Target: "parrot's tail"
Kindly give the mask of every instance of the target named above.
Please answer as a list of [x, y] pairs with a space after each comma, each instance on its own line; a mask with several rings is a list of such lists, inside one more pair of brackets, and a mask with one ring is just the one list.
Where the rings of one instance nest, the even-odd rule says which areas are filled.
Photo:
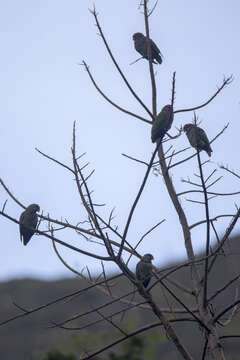
[[161, 64], [162, 63], [162, 59], [160, 55], [157, 55], [155, 58], [158, 63]]
[[209, 147], [206, 151], [209, 157], [211, 157], [211, 153], [213, 152], [210, 146]]

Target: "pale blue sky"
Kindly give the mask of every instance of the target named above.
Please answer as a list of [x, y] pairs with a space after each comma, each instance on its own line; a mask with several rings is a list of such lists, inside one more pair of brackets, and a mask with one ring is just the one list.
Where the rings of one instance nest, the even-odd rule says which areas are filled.
[[[84, 219], [83, 212], [71, 174], [43, 158], [35, 151], [35, 147], [71, 165], [72, 122], [76, 119], [78, 153], [87, 152], [86, 159], [96, 171], [91, 182], [96, 201], [107, 203], [107, 212], [116, 205], [115, 222], [122, 229], [126, 220], [127, 213], [141, 183], [145, 168], [122, 157], [121, 152], [148, 161], [154, 148], [150, 139], [150, 126], [113, 108], [96, 92], [83, 68], [77, 64], [84, 60], [88, 63], [100, 87], [117, 103], [143, 116], [147, 116], [123, 84], [110, 59], [97, 32], [92, 15], [87, 10], [93, 6], [91, 1], [29, 0], [10, 0], [1, 4], [0, 21], [1, 71], [0, 98], [1, 136], [0, 149], [1, 157], [0, 176], [23, 204], [38, 203], [44, 212], [54, 218], [66, 218], [74, 223]], [[200, 104], [213, 94], [225, 75], [234, 75], [234, 82], [223, 91], [209, 106], [197, 112], [202, 125], [211, 139], [229, 121], [230, 125], [225, 134], [212, 145], [213, 153], [208, 172], [223, 163], [240, 173], [238, 147], [240, 124], [239, 63], [240, 5], [237, 1], [212, 0], [180, 1], [176, 0], [160, 1], [151, 19], [150, 30], [152, 39], [156, 42], [164, 56], [163, 64], [155, 67], [158, 92], [158, 110], [170, 102], [172, 73], [176, 70], [176, 96], [175, 109], [194, 106]], [[139, 248], [140, 253], [153, 252], [155, 265], [185, 257], [185, 250], [177, 216], [168, 198], [161, 178], [151, 174], [148, 183], [133, 219], [128, 240], [134, 245], [148, 229], [163, 218], [167, 220], [160, 228], [151, 234]], [[103, 30], [122, 69], [141, 98], [150, 107], [151, 96], [147, 61], [142, 60], [131, 66], [131, 62], [138, 58], [133, 46], [132, 36], [133, 32], [144, 32], [143, 16], [138, 9], [138, 1], [105, 1], [95, 0], [95, 4]], [[48, 239], [34, 236], [26, 248], [19, 241], [18, 226], [0, 217], [1, 236], [0, 279], [27, 276], [51, 278], [69, 274], [56, 257]], [[60, 250], [65, 259], [79, 270], [87, 264], [92, 271], [100, 271], [99, 262], [69, 251]], [[239, 205], [238, 197], [212, 200], [210, 207], [211, 216], [235, 212], [234, 201]], [[196, 158], [172, 172], [172, 176], [178, 192], [189, 189], [179, 180], [196, 172]], [[100, 254], [105, 253], [96, 245], [85, 242], [73, 232], [64, 232], [60, 238], [65, 241]], [[182, 199], [182, 203], [191, 224], [205, 215], [203, 209]], [[225, 173], [225, 178], [213, 189], [223, 192], [240, 190], [240, 183]], [[205, 227], [192, 231], [194, 248], [199, 249], [204, 245]], [[175, 116], [174, 127], [191, 121], [193, 113], [182, 113]], [[12, 216], [18, 218], [22, 210], [9, 199], [6, 210]], [[183, 135], [173, 143], [176, 150], [188, 146], [187, 138]], [[220, 234], [228, 223], [228, 219], [217, 223]], [[2, 204], [9, 196], [0, 188], [0, 198]], [[223, 175], [223, 170], [218, 170], [218, 176]], [[188, 150], [185, 154], [190, 155], [193, 150]], [[173, 126], [171, 133], [176, 133]]]

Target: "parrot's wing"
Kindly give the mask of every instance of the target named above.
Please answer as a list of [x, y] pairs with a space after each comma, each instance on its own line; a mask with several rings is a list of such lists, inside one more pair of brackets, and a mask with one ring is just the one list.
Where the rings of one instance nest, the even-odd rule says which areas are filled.
[[141, 269], [140, 271], [141, 267], [141, 261], [137, 263], [136, 270], [136, 277], [139, 281], [141, 277]]
[[164, 112], [166, 113], [162, 114], [161, 119], [161, 123], [164, 130], [166, 132], [170, 129], [172, 124], [173, 118], [173, 116], [172, 111], [168, 111], [170, 112]]
[[192, 147], [196, 148], [197, 146], [197, 129], [194, 127], [193, 127], [187, 132], [187, 136], [190, 143]]
[[209, 141], [206, 134], [204, 130], [200, 128], [198, 128], [197, 137], [198, 137], [198, 141], [199, 141], [204, 145], [210, 145], [209, 142]]
[[35, 230], [38, 222], [38, 218], [37, 214], [34, 214], [32, 220], [32, 226]]
[[166, 133], [171, 127], [173, 119], [172, 112], [167, 113], [162, 111], [158, 114], [158, 115], [152, 126], [152, 133], [151, 131], [152, 142], [154, 142], [158, 139], [162, 140], [162, 139]]
[[146, 50], [146, 39], [144, 38], [142, 39], [137, 39], [135, 42], [135, 47], [136, 51], [138, 51], [142, 56], [146, 58], [147, 51]]
[[19, 225], [20, 237], [21, 243], [22, 241], [22, 225], [24, 221], [25, 214], [25, 210], [20, 216], [19, 221]]
[[20, 216], [19, 221], [21, 225], [24, 221], [25, 213], [25, 210]]
[[152, 51], [156, 52], [156, 54], [160, 54], [162, 57], [162, 55], [159, 48], [157, 46], [154, 42], [155, 41], [151, 40], [151, 45]]

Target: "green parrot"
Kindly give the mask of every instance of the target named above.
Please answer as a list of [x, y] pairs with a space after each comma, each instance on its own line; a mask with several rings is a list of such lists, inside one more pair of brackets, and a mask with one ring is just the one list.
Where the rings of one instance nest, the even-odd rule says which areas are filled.
[[151, 133], [151, 138], [153, 143], [159, 140], [161, 141], [168, 130], [171, 128], [173, 120], [173, 109], [171, 105], [165, 105], [157, 116], [156, 120], [153, 123]]
[[136, 269], [136, 278], [142, 283], [145, 288], [147, 287], [151, 279], [152, 275], [152, 265], [151, 261], [154, 259], [152, 255], [152, 254], [147, 253], [149, 254], [145, 254], [142, 258], [137, 264]]
[[[135, 33], [132, 38], [133, 38], [134, 44], [136, 51], [140, 53], [141, 54], [143, 58], [148, 59], [147, 48], [147, 41], [145, 36], [141, 33]], [[161, 64], [162, 62], [162, 55], [159, 49], [155, 43], [150, 39], [150, 46], [152, 57], [152, 62], [156, 64], [158, 63]], [[157, 62], [153, 61], [156, 60]]]
[[212, 151], [208, 138], [204, 130], [199, 127], [196, 126], [196, 125], [189, 123], [190, 124], [185, 124], [183, 129], [186, 134], [191, 145], [193, 147], [197, 150], [197, 149], [201, 151], [201, 150], [205, 150], [210, 158]]
[[22, 212], [19, 219], [20, 238], [24, 245], [27, 245], [34, 233], [37, 225], [38, 219], [36, 212], [40, 211], [40, 208], [38, 204], [32, 204], [27, 207], [25, 211]]

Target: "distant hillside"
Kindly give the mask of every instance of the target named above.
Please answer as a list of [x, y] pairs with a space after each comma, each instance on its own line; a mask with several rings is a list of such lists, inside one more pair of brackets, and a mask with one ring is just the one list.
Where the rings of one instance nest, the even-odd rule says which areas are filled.
[[[61, 346], [74, 352], [79, 355], [79, 346], [77, 342], [81, 337], [86, 338], [86, 332], [72, 332], [58, 328], [50, 329], [51, 321], [60, 321], [104, 303], [111, 299], [94, 289], [70, 300], [65, 300], [50, 306], [35, 313], [13, 321], [0, 327], [0, 360], [36, 360], [38, 351], [45, 351], [56, 346]], [[20, 309], [15, 306], [14, 302], [23, 309], [30, 310], [85, 287], [89, 285], [80, 279], [64, 279], [56, 281], [44, 281], [28, 279], [23, 279], [0, 283], [0, 322], [21, 313]], [[217, 260], [215, 269], [210, 278], [210, 296], [227, 281], [240, 272], [240, 240], [238, 237], [231, 240], [228, 245], [231, 256], [225, 257], [223, 253]], [[182, 339], [196, 359], [200, 359], [200, 346], [204, 340], [203, 332], [199, 330], [199, 326], [192, 323], [187, 322], [174, 326]], [[135, 320], [140, 325], [157, 321], [148, 309], [138, 309], [128, 313], [120, 324], [126, 327], [130, 320], [132, 327]], [[157, 354], [163, 360], [176, 360], [180, 358], [175, 355], [175, 350], [172, 344], [165, 338], [163, 331], [159, 327], [159, 342]], [[234, 301], [236, 284], [213, 301], [212, 310], [216, 313], [223, 309], [226, 304]], [[153, 293], [155, 299], [165, 308], [169, 306], [181, 307], [159, 287], [156, 287]], [[235, 360], [240, 359], [240, 340], [223, 341], [224, 346], [229, 352], [227, 359]], [[220, 327], [221, 335], [232, 334], [240, 334], [240, 319], [238, 314], [229, 328]], [[118, 294], [134, 289], [125, 278], [122, 277], [116, 281], [116, 287]], [[186, 286], [190, 286], [188, 270], [184, 267], [173, 277]], [[87, 329], [96, 340], [101, 339], [102, 326], [98, 325]], [[109, 343], [116, 330], [108, 325], [104, 326], [104, 330], [108, 335], [102, 341]], [[116, 304], [110, 308], [102, 312], [108, 314], [123, 308], [122, 304]], [[74, 326], [82, 326], [86, 323], [88, 318], [74, 321]], [[185, 304], [190, 305], [191, 298], [189, 294], [185, 298]], [[91, 321], [99, 319], [99, 315], [95, 314], [91, 316]], [[179, 292], [175, 287], [170, 286], [177, 296]], [[102, 344], [96, 343], [96, 349]], [[134, 301], [136, 301], [140, 297], [135, 296]]]

